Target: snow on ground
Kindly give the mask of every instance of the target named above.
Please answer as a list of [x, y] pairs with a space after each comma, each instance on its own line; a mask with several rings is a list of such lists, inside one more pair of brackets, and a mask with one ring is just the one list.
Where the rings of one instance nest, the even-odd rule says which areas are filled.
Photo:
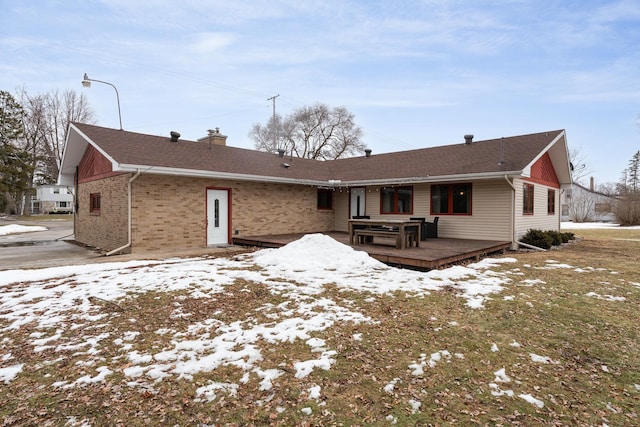
[[[357, 324], [376, 322], [349, 300], [327, 298], [324, 285], [331, 284], [341, 290], [376, 295], [398, 292], [418, 298], [443, 289], [453, 289], [473, 309], [482, 308], [487, 299], [511, 285], [517, 286], [512, 277], [524, 274], [520, 270], [497, 272], [491, 269], [501, 264], [516, 262], [513, 258], [486, 259], [473, 264], [426, 272], [392, 268], [325, 235], [311, 234], [278, 249], [268, 249], [231, 258], [199, 258], [95, 264], [41, 269], [0, 271], [0, 318], [7, 324], [0, 332], [8, 334], [29, 326], [32, 350], [53, 358], [45, 363], [54, 365], [70, 351], [85, 358], [83, 371], [74, 379], [60, 379], [53, 382], [53, 387], [65, 389], [103, 381], [117, 371], [129, 379], [128, 385], [148, 390], [165, 378], [191, 379], [200, 372], [209, 372], [223, 366], [236, 366], [242, 374], [233, 383], [210, 382], [198, 388], [196, 399], [211, 401], [221, 394], [232, 396], [252, 377], [260, 379], [261, 390], [272, 390], [273, 381], [286, 372], [278, 368], [263, 369], [260, 343], [278, 344], [300, 340], [308, 347], [310, 358], [291, 363], [296, 378], [304, 378], [317, 369], [328, 370], [336, 363], [337, 350], [328, 348], [325, 341], [313, 335], [342, 322]], [[197, 299], [213, 298], [241, 280], [264, 285], [267, 291], [285, 301], [278, 305], [265, 303], [256, 310], [262, 322], [252, 313], [235, 313], [238, 320], [225, 322], [221, 313], [214, 313], [205, 320], [189, 323], [186, 332], [163, 328], [152, 332], [169, 342], [164, 348], [133, 350], [138, 335], [146, 333], [144, 319], [129, 318], [130, 328], [126, 331], [98, 330], [102, 319], [115, 314], [100, 310], [104, 303], [115, 304], [133, 295], [149, 292], [181, 291]], [[415, 375], [422, 375], [441, 364], [464, 358], [464, 354], [432, 349], [421, 354], [408, 368]], [[0, 380], [9, 383], [21, 374], [24, 364], [7, 350], [0, 350]], [[494, 396], [515, 396], [512, 390], [501, 390], [496, 383], [510, 380], [503, 368], [490, 385]], [[121, 355], [107, 359], [100, 352], [107, 343], [118, 347]], [[188, 317], [177, 304], [171, 317], [188, 321]], [[537, 406], [545, 404], [528, 393], [519, 397]], [[322, 391], [318, 385], [309, 390], [310, 399], [320, 399]], [[548, 259], [546, 268], [574, 268]], [[3, 348], [11, 348], [11, 337], [0, 335]], [[393, 379], [384, 389], [392, 394], [397, 381]], [[545, 364], [546, 358], [531, 354], [532, 359]], [[419, 402], [411, 402], [412, 410], [419, 411]], [[364, 340], [362, 334], [356, 333], [353, 340]], [[526, 286], [537, 286], [545, 283], [532, 281]]]
[[561, 222], [561, 229], [566, 230], [592, 229], [640, 229], [640, 226], [632, 226], [622, 227], [618, 224], [614, 223], [596, 222], [575, 223], [573, 222]]
[[0, 226], [0, 236], [4, 236], [6, 235], [24, 233], [42, 231], [46, 231], [47, 229], [46, 227], [38, 226], [26, 226], [15, 224]]
[[[269, 249], [229, 259], [170, 259], [159, 261], [137, 261], [0, 272], [0, 317], [8, 323], [3, 331], [15, 331], [27, 325], [33, 328], [30, 337], [34, 352], [61, 354], [70, 350], [87, 356], [86, 372], [77, 379], [54, 381], [53, 386], [64, 389], [102, 381], [117, 368], [99, 356], [103, 343], [112, 343], [120, 348], [128, 366], [121, 371], [130, 381], [129, 386], [146, 387], [167, 377], [191, 379], [196, 373], [214, 370], [221, 366], [236, 366], [245, 374], [232, 384], [211, 383], [199, 389], [200, 399], [214, 399], [217, 393], [232, 393], [253, 374], [260, 379], [260, 389], [270, 390], [273, 381], [285, 372], [279, 369], [262, 369], [260, 365], [263, 356], [258, 345], [261, 340], [270, 343], [304, 341], [313, 357], [293, 363], [296, 378], [304, 378], [317, 369], [331, 369], [337, 353], [313, 334], [341, 322], [364, 323], [374, 321], [345, 301], [339, 302], [323, 296], [325, 284], [333, 284], [342, 290], [382, 294], [396, 291], [419, 297], [444, 288], [455, 289], [471, 308], [481, 308], [489, 295], [501, 291], [511, 280], [506, 274], [493, 272], [491, 268], [502, 263], [515, 262], [512, 258], [488, 259], [464, 267], [460, 266], [426, 273], [390, 267], [325, 235], [313, 233], [278, 249]], [[156, 335], [170, 337], [171, 343], [167, 348], [145, 352], [134, 350], [132, 343], [141, 332], [138, 319], [131, 319], [131, 329], [117, 335], [111, 331], [89, 332], [107, 315], [96, 309], [99, 302], [116, 302], [136, 293], [172, 291], [186, 292], [195, 298], [211, 298], [239, 280], [264, 284], [271, 294], [279, 295], [287, 301], [277, 306], [265, 304], [257, 310], [271, 322], [259, 323], [248, 313], [244, 319], [226, 323], [213, 317], [190, 325], [187, 333], [169, 329], [155, 331]], [[8, 382], [17, 375], [18, 365], [13, 361], [1, 377]], [[451, 357], [443, 351], [422, 362], [431, 367], [438, 357]], [[172, 317], [181, 318], [183, 314], [178, 306]]]

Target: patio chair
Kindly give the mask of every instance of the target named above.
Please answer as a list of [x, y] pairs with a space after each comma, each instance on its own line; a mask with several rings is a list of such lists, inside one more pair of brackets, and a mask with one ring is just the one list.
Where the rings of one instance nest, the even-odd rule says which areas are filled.
[[432, 222], [426, 222], [425, 224], [426, 226], [427, 238], [436, 238], [438, 237], [438, 233], [437, 228], [439, 217], [434, 217], [434, 221]]
[[426, 218], [424, 217], [410, 217], [410, 220], [415, 221], [421, 221], [421, 225], [420, 240], [423, 241], [427, 239], [427, 235]]

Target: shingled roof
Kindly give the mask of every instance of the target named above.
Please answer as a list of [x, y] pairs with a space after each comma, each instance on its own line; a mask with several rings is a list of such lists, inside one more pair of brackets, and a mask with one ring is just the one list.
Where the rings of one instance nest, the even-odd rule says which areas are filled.
[[[527, 175], [528, 169], [538, 158], [561, 142], [559, 152], [565, 151], [565, 156], [559, 156], [560, 169], [568, 169], [564, 131], [560, 130], [526, 135], [398, 152], [327, 161], [282, 157], [275, 154], [240, 148], [183, 140], [172, 142], [170, 137], [156, 136], [72, 122], [61, 168], [60, 183], [71, 184], [76, 168], [89, 143], [112, 162], [114, 171], [140, 171], [147, 173], [226, 178], [260, 181], [305, 183], [319, 185], [333, 185], [378, 184], [402, 182], [430, 182], [447, 179], [476, 179], [507, 175]], [[567, 178], [559, 176], [564, 184]]]

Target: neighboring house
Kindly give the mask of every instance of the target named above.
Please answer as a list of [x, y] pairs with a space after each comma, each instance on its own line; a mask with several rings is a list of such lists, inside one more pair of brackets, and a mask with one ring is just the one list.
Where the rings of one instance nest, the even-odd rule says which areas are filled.
[[319, 161], [226, 146], [226, 137], [218, 133], [197, 142], [181, 140], [175, 131], [165, 138], [73, 122], [69, 128], [59, 179], [60, 184], [76, 187], [77, 205], [74, 227], [76, 241], [111, 252], [129, 251], [141, 252], [166, 248], [195, 248], [232, 243], [234, 237], [306, 232], [347, 231], [349, 217], [366, 214], [373, 218], [439, 217], [438, 237], [496, 240], [516, 242], [530, 228], [560, 230], [560, 188], [571, 184], [565, 132], [561, 130], [475, 142], [469, 134], [460, 144], [374, 155], [368, 151], [364, 156], [328, 161]]
[[73, 213], [73, 194], [66, 185], [48, 184], [50, 185], [41, 185], [36, 188], [36, 195], [32, 197], [30, 207], [30, 213], [34, 215], [40, 214], [61, 213]]
[[588, 222], [592, 221], [605, 222], [611, 222], [616, 220], [615, 215], [613, 212], [613, 207], [617, 199], [613, 196], [605, 194], [595, 190], [594, 179], [591, 177], [589, 188], [575, 182], [571, 186], [571, 187], [562, 192], [561, 201], [562, 205], [561, 212], [561, 217], [562, 221]]

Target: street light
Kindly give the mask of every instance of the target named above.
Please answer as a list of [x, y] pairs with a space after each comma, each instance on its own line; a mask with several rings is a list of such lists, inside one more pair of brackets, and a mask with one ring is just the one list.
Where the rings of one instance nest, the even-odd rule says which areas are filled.
[[87, 74], [88, 73], [84, 73], [84, 76], [82, 82], [83, 87], [90, 88], [91, 86], [91, 82], [97, 82], [109, 85], [109, 86], [113, 87], [116, 93], [118, 108], [119, 119], [120, 125], [120, 130], [123, 130], [121, 116], [120, 103], [118, 90], [117, 90], [116, 86], [111, 83], [104, 81], [94, 79], [90, 79]]

